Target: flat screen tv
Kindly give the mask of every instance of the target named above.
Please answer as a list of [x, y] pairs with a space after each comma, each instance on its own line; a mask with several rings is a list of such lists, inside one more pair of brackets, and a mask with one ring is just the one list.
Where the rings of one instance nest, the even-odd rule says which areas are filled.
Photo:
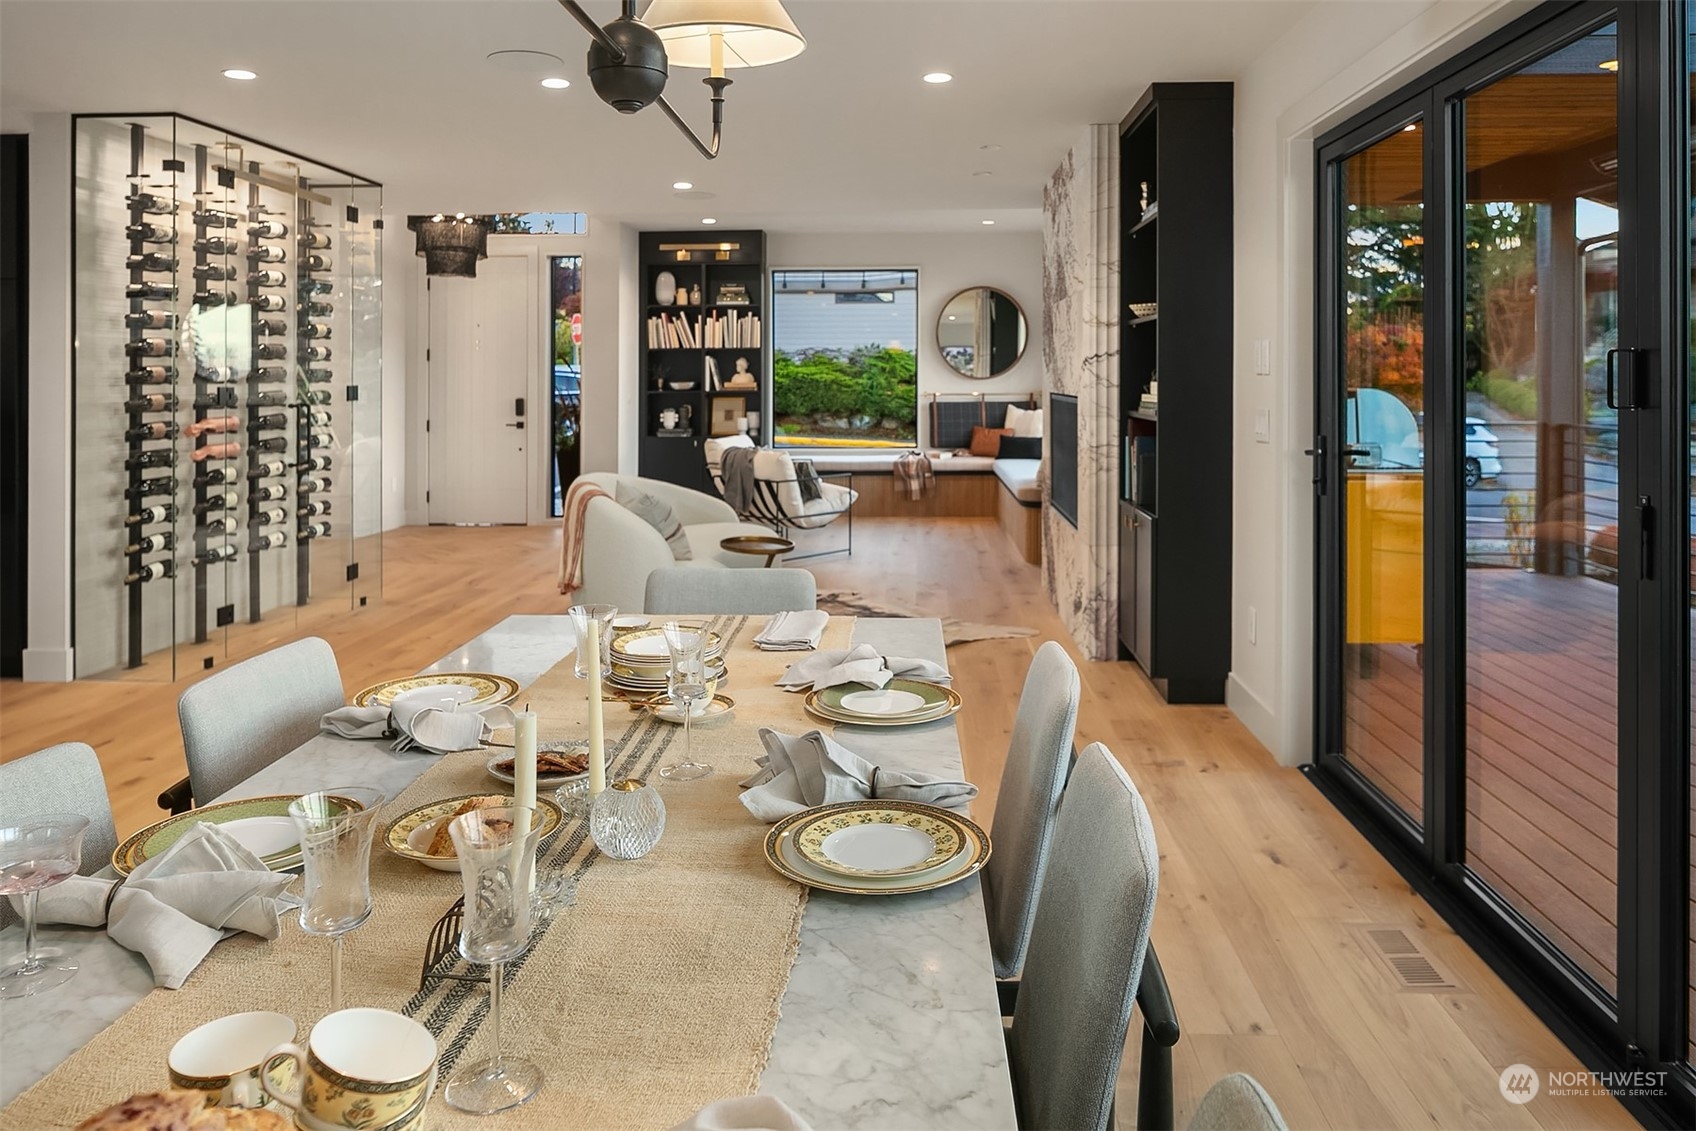
[[1050, 394], [1047, 427], [1050, 449], [1050, 499], [1054, 510], [1077, 528], [1078, 468], [1078, 401], [1075, 395]]

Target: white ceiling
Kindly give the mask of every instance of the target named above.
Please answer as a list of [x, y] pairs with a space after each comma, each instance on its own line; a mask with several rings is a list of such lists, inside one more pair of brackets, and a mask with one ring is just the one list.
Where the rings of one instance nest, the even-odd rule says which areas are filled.
[[[3, 0], [0, 4], [0, 129], [27, 130], [31, 112], [181, 112], [384, 182], [386, 212], [583, 211], [648, 227], [692, 225], [710, 214], [724, 227], [751, 226], [776, 231], [983, 231], [981, 219], [997, 219], [1000, 229], [1037, 227], [1043, 183], [1084, 124], [1118, 120], [1150, 81], [1231, 79], [1313, 3], [1290, 0], [787, 0], [809, 46], [798, 58], [775, 66], [731, 72], [722, 157], [708, 163], [655, 108], [624, 118], [596, 98], [583, 75], [587, 35], [551, 0]], [[517, 47], [560, 55], [571, 89], [547, 92], [536, 79], [486, 63], [488, 53]], [[705, 129], [708, 105], [700, 71], [677, 70], [667, 94], [688, 120]], [[588, 0], [588, 11], [606, 23], [619, 11], [613, 0]], [[670, 186], [687, 179], [712, 199], [679, 199]], [[258, 71], [258, 81], [234, 82], [218, 73], [236, 65]], [[919, 76], [937, 69], [956, 75], [949, 85], [929, 86]]]

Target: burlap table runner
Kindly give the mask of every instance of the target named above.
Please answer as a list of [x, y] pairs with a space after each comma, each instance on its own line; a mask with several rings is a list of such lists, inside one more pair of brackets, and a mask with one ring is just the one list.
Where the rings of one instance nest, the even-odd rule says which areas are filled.
[[[753, 773], [760, 725], [796, 731], [812, 728], [797, 696], [772, 685], [796, 654], [759, 652], [750, 642], [762, 621], [738, 616], [711, 622], [726, 637], [729, 678], [722, 690], [737, 701], [733, 717], [693, 726], [695, 755], [718, 772], [697, 782], [666, 783], [653, 771], [682, 757], [682, 728], [606, 703], [609, 778], [645, 776], [660, 789], [668, 810], [665, 836], [649, 857], [629, 862], [608, 860], [594, 849], [581, 822], [568, 822], [544, 854], [543, 867], [577, 875], [577, 900], [537, 937], [509, 975], [504, 1044], [544, 1063], [548, 1080], [539, 1095], [524, 1107], [493, 1117], [469, 1117], [432, 1098], [428, 1127], [665, 1128], [718, 1098], [753, 1092], [763, 1071], [798, 942], [805, 889], [778, 877], [763, 860], [765, 829], [737, 801], [739, 779]], [[177, 1037], [215, 1016], [266, 1008], [295, 1016], [305, 1028], [328, 1008], [328, 942], [304, 934], [289, 913], [282, 937], [267, 943], [242, 934], [222, 943], [180, 991], [154, 991], [0, 1113], [5, 1128], [63, 1128], [126, 1096], [167, 1087], [164, 1058]], [[487, 989], [473, 983], [437, 979], [418, 990], [428, 931], [461, 893], [458, 874], [430, 871], [377, 846], [372, 857], [373, 914], [344, 941], [345, 1003], [397, 1009], [422, 1021], [437, 1035], [444, 1079], [462, 1054], [482, 1055]], [[384, 820], [441, 797], [507, 789], [484, 772], [485, 751], [448, 754], [385, 808]], [[518, 698], [538, 712], [541, 737], [582, 738], [586, 684], [574, 678], [570, 658], [548, 671]], [[820, 647], [846, 647], [853, 619], [833, 618]]]

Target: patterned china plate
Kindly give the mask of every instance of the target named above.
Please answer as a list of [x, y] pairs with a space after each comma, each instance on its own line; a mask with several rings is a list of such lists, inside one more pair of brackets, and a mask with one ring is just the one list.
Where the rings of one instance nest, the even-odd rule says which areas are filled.
[[[614, 660], [623, 660], [639, 665], [655, 663], [669, 665], [670, 654], [661, 628], [649, 628], [628, 632], [615, 637], [609, 645]], [[708, 631], [706, 635], [705, 655], [710, 658], [722, 653], [723, 641], [719, 633]]]
[[[958, 827], [964, 838], [964, 847], [954, 858], [928, 871], [905, 876], [847, 876], [820, 867], [805, 858], [794, 843], [796, 825], [830, 814], [843, 806], [828, 806], [804, 811], [781, 820], [770, 829], [763, 845], [768, 864], [785, 877], [809, 887], [847, 894], [866, 895], [892, 895], [924, 891], [947, 886], [978, 872], [991, 855], [991, 844], [986, 834], [971, 821], [934, 806], [883, 800], [877, 803], [888, 808], [908, 809], [944, 816]], [[849, 802], [844, 806], [855, 806], [863, 803]]]
[[[466, 801], [483, 797], [499, 797], [508, 805], [513, 801], [510, 795], [488, 794], [479, 793], [448, 798], [421, 806], [398, 817], [384, 830], [383, 841], [388, 849], [397, 855], [440, 871], [459, 872], [458, 857], [437, 857], [429, 855], [427, 850], [439, 823], [453, 814]], [[560, 828], [564, 818], [563, 812], [555, 802], [545, 797], [537, 797], [537, 808], [541, 816], [541, 844]]]
[[[708, 701], [705, 710], [692, 715], [692, 721], [697, 723], [724, 718], [733, 712], [735, 704], [729, 696], [718, 694]], [[665, 722], [682, 724], [682, 715], [678, 705], [673, 702], [646, 704], [655, 717]]]
[[520, 689], [518, 683], [508, 677], [490, 673], [458, 672], [420, 675], [384, 681], [361, 690], [353, 696], [352, 705], [359, 707], [375, 705], [384, 707], [391, 706], [395, 697], [400, 693], [421, 688], [457, 685], [471, 688], [474, 695], [463, 701], [473, 706], [507, 703], [517, 696]]
[[[302, 795], [292, 794], [242, 799], [208, 805], [169, 817], [137, 832], [120, 844], [112, 855], [112, 867], [121, 876], [127, 876], [143, 862], [159, 855], [176, 843], [194, 825], [199, 823], [232, 824], [259, 822], [248, 826], [253, 830], [266, 830], [266, 838], [278, 843], [269, 834], [277, 828], [275, 819], [289, 820], [288, 805]], [[285, 871], [300, 864], [301, 856], [297, 840], [260, 856], [262, 860], [272, 871]], [[351, 799], [335, 797], [344, 807], [356, 810], [362, 807]], [[244, 830], [238, 829], [235, 835], [246, 843], [249, 839]]]
[[919, 699], [922, 704], [900, 713], [890, 713], [886, 710], [855, 710], [851, 705], [871, 693], [861, 685], [850, 684], [807, 693], [804, 704], [809, 713], [832, 722], [874, 726], [903, 726], [933, 721], [948, 716], [960, 708], [962, 701], [958, 693], [946, 686], [922, 681], [894, 679], [885, 690], [904, 697], [892, 703], [886, 700], [880, 706], [897, 706], [907, 702], [906, 695]]
[[959, 854], [967, 840], [951, 813], [933, 813], [893, 807], [886, 801], [854, 802], [796, 824], [793, 845], [807, 861], [845, 877], [910, 876], [945, 864]]

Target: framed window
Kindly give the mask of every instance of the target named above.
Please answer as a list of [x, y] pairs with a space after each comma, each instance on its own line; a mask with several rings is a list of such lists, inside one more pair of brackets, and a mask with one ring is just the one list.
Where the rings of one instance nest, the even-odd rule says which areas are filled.
[[778, 447], [911, 448], [916, 442], [917, 391], [915, 347], [918, 335], [917, 269], [786, 269], [773, 271], [771, 293], [773, 443]]

